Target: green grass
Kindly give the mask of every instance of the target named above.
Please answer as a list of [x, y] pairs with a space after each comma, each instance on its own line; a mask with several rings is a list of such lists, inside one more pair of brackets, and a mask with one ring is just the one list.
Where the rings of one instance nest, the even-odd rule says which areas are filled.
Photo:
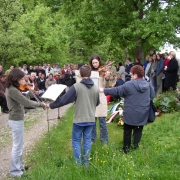
[[[73, 113], [74, 107], [71, 107], [62, 119], [57, 126], [53, 127], [49, 134], [47, 133], [42, 141], [38, 143], [27, 158], [28, 165], [30, 165], [30, 171], [28, 171], [28, 179], [35, 180], [77, 180], [121, 180], [149, 180], [178, 180], [180, 175], [180, 120], [179, 113], [169, 114], [165, 114], [160, 117], [157, 117], [155, 122], [144, 127], [142, 140], [139, 149], [135, 151], [131, 151], [128, 155], [118, 151], [122, 146], [123, 128], [114, 123], [108, 124], [109, 138], [109, 143], [106, 147], [102, 145], [99, 140], [99, 130], [98, 133], [98, 138], [97, 142], [93, 144], [92, 149], [90, 166], [87, 170], [84, 166], [80, 166], [74, 163], [72, 156], [71, 140], [72, 124]], [[52, 150], [52, 155], [50, 150], [50, 149]]]

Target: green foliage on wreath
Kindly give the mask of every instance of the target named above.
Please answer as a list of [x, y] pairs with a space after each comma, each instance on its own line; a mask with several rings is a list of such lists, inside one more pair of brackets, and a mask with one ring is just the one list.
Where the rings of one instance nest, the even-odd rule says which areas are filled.
[[180, 93], [178, 91], [174, 91], [171, 89], [170, 91], [160, 94], [155, 97], [153, 101], [155, 106], [159, 109], [164, 113], [172, 113], [172, 112], [180, 110], [180, 103], [179, 99], [180, 97]]

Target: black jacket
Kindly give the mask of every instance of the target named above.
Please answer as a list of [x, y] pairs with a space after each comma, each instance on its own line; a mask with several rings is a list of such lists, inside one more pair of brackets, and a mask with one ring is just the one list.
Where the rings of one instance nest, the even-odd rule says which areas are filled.
[[69, 87], [71, 87], [75, 82], [76, 84], [75, 78], [75, 74], [73, 71], [71, 75], [68, 71], [67, 73], [66, 71], [64, 79], [65, 81], [65, 85]]
[[167, 68], [165, 76], [165, 81], [164, 85], [165, 89], [173, 88], [174, 91], [176, 88], [177, 80], [178, 64], [177, 60], [174, 58], [172, 59], [171, 59], [167, 66]]

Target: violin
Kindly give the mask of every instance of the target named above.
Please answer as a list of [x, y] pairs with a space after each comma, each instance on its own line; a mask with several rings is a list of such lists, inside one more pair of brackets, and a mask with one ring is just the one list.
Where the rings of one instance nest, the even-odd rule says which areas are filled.
[[105, 66], [100, 66], [97, 71], [98, 71], [100, 76], [105, 76], [107, 71], [108, 71], [108, 68], [104, 67]]
[[28, 84], [24, 84], [22, 85], [21, 85], [17, 88], [22, 92], [29, 91], [33, 96], [36, 100], [38, 102], [42, 102], [42, 100], [38, 98], [36, 94], [33, 92], [32, 87], [33, 89], [33, 84], [30, 84], [26, 85]]
[[24, 85], [20, 85], [18, 88], [19, 90], [23, 92], [24, 91], [26, 91], [31, 90], [31, 86], [34, 86], [32, 85], [22, 84]]
[[108, 66], [111, 65], [113, 65], [111, 64], [115, 61], [111, 62], [109, 62], [104, 65], [105, 66], [100, 66], [98, 69], [99, 75], [104, 76], [105, 76], [107, 71], [109, 71]]

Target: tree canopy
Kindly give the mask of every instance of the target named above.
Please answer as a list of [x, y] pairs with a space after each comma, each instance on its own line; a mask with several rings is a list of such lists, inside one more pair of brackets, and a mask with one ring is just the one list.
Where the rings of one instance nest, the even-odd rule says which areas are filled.
[[88, 58], [94, 53], [100, 54], [105, 60], [112, 59], [119, 61], [123, 61], [127, 56], [134, 57], [140, 57], [143, 62], [144, 56], [149, 53], [150, 49], [158, 50], [160, 46], [169, 43], [174, 45], [174, 47], [178, 47], [180, 42], [180, 38], [176, 35], [180, 33], [180, 10], [180, 1], [176, 0], [119, 0], [63, 0], [59, 1], [55, 0], [41, 0], [37, 1], [15, 0], [0, 0], [0, 35], [1, 39], [0, 44], [0, 64], [7, 67], [11, 64], [21, 65], [23, 63], [31, 64], [47, 62], [59, 62], [61, 65], [70, 62], [76, 63], [83, 62], [88, 62]]

